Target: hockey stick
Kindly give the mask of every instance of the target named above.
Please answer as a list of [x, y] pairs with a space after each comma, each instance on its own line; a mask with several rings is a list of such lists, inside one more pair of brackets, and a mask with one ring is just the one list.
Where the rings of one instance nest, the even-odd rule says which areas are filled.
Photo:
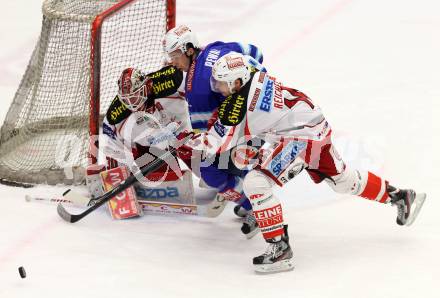
[[[155, 201], [150, 201], [140, 200], [138, 201], [144, 212], [147, 212], [157, 214], [169, 214], [190, 215], [213, 218], [219, 216], [222, 212], [226, 203], [216, 197], [213, 201], [207, 204], [189, 204]], [[37, 196], [26, 195], [25, 198], [26, 202], [62, 203], [65, 203], [82, 207], [88, 207], [79, 202], [74, 200], [66, 199], [66, 197], [60, 198], [52, 198]], [[90, 207], [94, 201], [90, 200]], [[75, 194], [75, 196], [80, 196], [79, 194]], [[89, 198], [84, 197], [85, 199]]]
[[[130, 176], [114, 188], [96, 199], [94, 204], [83, 212], [79, 214], [70, 214], [64, 207], [61, 202], [58, 204], [57, 211], [62, 219], [71, 223], [74, 223], [80, 220], [107, 202], [116, 195], [120, 193], [129, 187], [137, 181], [137, 177], [141, 177], [140, 175], [144, 176], [151, 172], [157, 170], [168, 158], [174, 154], [179, 146], [172, 148], [157, 158], [153, 161], [142, 168], [136, 173]], [[181, 144], [184, 144], [191, 137], [189, 136], [182, 140]]]
[[37, 201], [41, 202], [58, 203], [69, 203], [74, 204], [76, 203], [72, 201], [67, 199], [59, 198], [49, 198], [37, 196], [25, 195], [25, 201], [28, 202]]

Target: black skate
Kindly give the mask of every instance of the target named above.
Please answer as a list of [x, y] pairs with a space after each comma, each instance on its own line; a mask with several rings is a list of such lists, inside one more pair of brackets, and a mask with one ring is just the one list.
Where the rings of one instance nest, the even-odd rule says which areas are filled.
[[259, 232], [259, 229], [258, 224], [253, 214], [252, 210], [250, 211], [248, 211], [241, 228], [242, 233], [246, 236], [247, 239], [251, 239], [254, 236]]
[[240, 205], [236, 205], [233, 210], [234, 214], [239, 217], [244, 218], [245, 218], [248, 213], [248, 210], [247, 210]]
[[426, 198], [426, 194], [424, 193], [417, 194], [414, 190], [409, 189], [407, 190], [401, 190], [394, 194], [390, 193], [391, 200], [391, 204], [397, 206], [398, 213], [396, 221], [398, 225], [402, 225], [409, 226], [414, 222], [423, 205]]
[[264, 254], [254, 258], [253, 261], [254, 267], [256, 272], [263, 273], [272, 273], [284, 271], [288, 271], [294, 269], [293, 262], [293, 253], [289, 244], [289, 238], [287, 232], [287, 224], [284, 227], [284, 234], [281, 239], [282, 240], [277, 241], [274, 239], [270, 239], [266, 240], [269, 244], [269, 246]]

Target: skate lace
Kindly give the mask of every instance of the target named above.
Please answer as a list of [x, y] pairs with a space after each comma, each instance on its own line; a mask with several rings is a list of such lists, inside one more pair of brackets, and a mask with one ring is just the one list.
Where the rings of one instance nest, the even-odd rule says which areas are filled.
[[401, 203], [396, 203], [398, 211], [398, 217], [400, 218], [404, 218], [405, 214], [405, 206], [403, 201], [403, 199]]
[[403, 219], [405, 218], [405, 208], [406, 210], [405, 196], [401, 196], [403, 195], [396, 197], [391, 203], [392, 205], [396, 205], [397, 209], [397, 213], [398, 218]]
[[263, 255], [266, 256], [274, 257], [277, 253], [279, 249], [279, 243], [270, 243], [270, 244]]

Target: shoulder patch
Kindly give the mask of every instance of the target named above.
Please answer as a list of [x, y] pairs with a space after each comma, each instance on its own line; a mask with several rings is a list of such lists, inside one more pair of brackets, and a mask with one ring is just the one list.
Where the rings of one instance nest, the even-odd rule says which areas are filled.
[[247, 102], [246, 97], [239, 93], [237, 93], [227, 97], [222, 103], [218, 110], [218, 116], [221, 124], [229, 126], [235, 126], [239, 124], [244, 118], [246, 114], [247, 106]]
[[108, 119], [109, 124], [114, 125], [120, 122], [128, 117], [132, 112], [120, 101], [118, 96], [117, 95], [111, 103], [110, 106], [107, 111], [106, 115], [107, 121]]
[[251, 77], [249, 81], [242, 87], [238, 93], [235, 93], [227, 97], [218, 108], [218, 117], [220, 121], [223, 125], [231, 126], [235, 126], [239, 124], [244, 118], [246, 114], [247, 108], [247, 102], [249, 95], [250, 89], [255, 72], [251, 73]]
[[176, 93], [183, 80], [183, 72], [172, 66], [166, 66], [159, 70], [154, 72], [147, 75], [152, 81], [152, 95], [153, 99], [166, 97]]

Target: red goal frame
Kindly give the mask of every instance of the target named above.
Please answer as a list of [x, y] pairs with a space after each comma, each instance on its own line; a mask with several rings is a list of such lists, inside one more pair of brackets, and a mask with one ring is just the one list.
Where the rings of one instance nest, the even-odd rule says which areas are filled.
[[[90, 86], [91, 90], [90, 95], [89, 120], [89, 164], [96, 164], [98, 160], [99, 140], [99, 130], [100, 126], [99, 122], [100, 116], [100, 79], [101, 75], [100, 70], [101, 48], [101, 30], [103, 22], [110, 16], [136, 0], [124, 0], [114, 5], [97, 16], [96, 17], [93, 22], [91, 32], [91, 52], [90, 61], [91, 67]], [[166, 31], [175, 27], [176, 9], [176, 0], [166, 0], [166, 15], [167, 19], [166, 24]]]

